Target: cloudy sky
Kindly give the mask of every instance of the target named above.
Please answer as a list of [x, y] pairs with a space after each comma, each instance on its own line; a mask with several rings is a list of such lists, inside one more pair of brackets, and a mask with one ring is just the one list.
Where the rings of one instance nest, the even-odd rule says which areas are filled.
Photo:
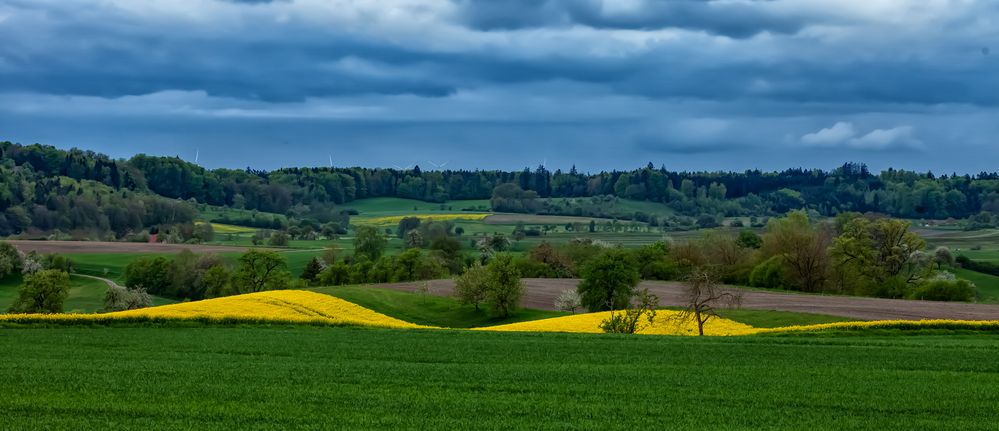
[[638, 167], [648, 162], [679, 170], [809, 167], [829, 168], [846, 161], [940, 172], [999, 171], [999, 2], [992, 0], [345, 0], [0, 0], [0, 140], [88, 148], [124, 158], [138, 152], [196, 158], [205, 166], [270, 168], [334, 164], [389, 167], [448, 162], [447, 167], [519, 169], [546, 161], [550, 168], [576, 166], [591, 171]]

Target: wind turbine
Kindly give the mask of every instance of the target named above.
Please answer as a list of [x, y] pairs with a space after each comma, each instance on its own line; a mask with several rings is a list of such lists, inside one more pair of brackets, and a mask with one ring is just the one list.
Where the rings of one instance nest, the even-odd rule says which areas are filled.
[[197, 164], [199, 159], [200, 154], [200, 150], [198, 149], [196, 149], [196, 155], [194, 163]]
[[333, 161], [331, 153], [329, 156], [329, 163], [331, 170], [334, 166], [333, 165]]
[[445, 166], [449, 163], [449, 161], [445, 161], [445, 162], [439, 164], [432, 161], [428, 160], [428, 164], [429, 163], [439, 170]]
[[403, 171], [409, 170], [413, 168], [414, 166], [415, 165], [410, 165], [406, 167], [402, 167], [398, 165], [391, 165], [394, 167], [398, 170]]

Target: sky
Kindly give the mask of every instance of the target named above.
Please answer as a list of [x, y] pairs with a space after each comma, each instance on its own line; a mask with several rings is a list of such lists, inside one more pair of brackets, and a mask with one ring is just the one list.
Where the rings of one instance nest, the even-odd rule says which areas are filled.
[[637, 168], [650, 162], [674, 170], [776, 170], [793, 167], [831, 168], [848, 161], [868, 163], [873, 169], [896, 168], [965, 173], [999, 170], [999, 2], [992, 0], [59, 0], [0, 0], [0, 140], [84, 148], [124, 158], [140, 153], [181, 157], [211, 167], [270, 169], [295, 166], [339, 166], [510, 169], [539, 166], [590, 171]]

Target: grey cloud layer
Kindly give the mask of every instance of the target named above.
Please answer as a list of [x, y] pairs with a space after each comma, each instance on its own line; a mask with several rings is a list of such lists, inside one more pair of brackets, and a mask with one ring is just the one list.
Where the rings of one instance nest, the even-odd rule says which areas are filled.
[[[999, 3], [987, 0], [942, 2], [869, 0], [667, 1], [641, 0], [387, 0], [372, 2], [301, 0], [202, 0], [104, 1], [8, 0], [0, 2], [0, 125], [30, 141], [33, 123], [83, 117], [110, 127], [144, 116], [178, 124], [214, 118], [275, 121], [274, 128], [296, 128], [294, 121], [338, 121], [337, 128], [308, 130], [344, 130], [343, 121], [381, 121], [400, 129], [407, 122], [422, 122], [421, 140], [447, 149], [447, 138], [470, 121], [463, 145], [487, 147], [508, 142], [520, 131], [534, 143], [598, 142], [561, 124], [615, 124], [613, 133], [598, 134], [621, 150], [621, 165], [664, 154], [723, 154], [729, 150], [801, 149], [801, 157], [827, 161], [829, 152], [929, 151], [942, 143], [980, 148], [994, 130], [981, 122], [999, 109], [999, 58], [989, 46], [999, 44]], [[354, 141], [405, 140], [404, 134], [377, 134], [362, 128], [349, 130]], [[73, 146], [71, 129], [59, 140]], [[486, 127], [482, 124], [509, 124], [510, 129]], [[173, 140], [195, 139], [177, 132]]]

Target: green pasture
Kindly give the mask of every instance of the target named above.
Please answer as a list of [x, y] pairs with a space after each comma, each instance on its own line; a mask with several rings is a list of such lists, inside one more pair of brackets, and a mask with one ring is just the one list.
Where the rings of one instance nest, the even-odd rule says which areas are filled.
[[[76, 275], [71, 275], [70, 280], [71, 285], [68, 296], [64, 304], [64, 311], [68, 313], [78, 312], [83, 313], [90, 313], [98, 311], [103, 308], [107, 285], [102, 281]], [[0, 313], [6, 312], [16, 298], [22, 281], [22, 276], [18, 274], [12, 274], [0, 280]], [[153, 305], [162, 305], [177, 302], [169, 299], [153, 296]]]
[[0, 363], [0, 387], [9, 388], [0, 399], [0, 420], [7, 429], [93, 430], [241, 429], [246, 430], [317, 429], [462, 429], [479, 430], [632, 429], [992, 430], [999, 415], [999, 337], [992, 335], [905, 336], [687, 337], [519, 333], [307, 327], [223, 327], [26, 328], [0, 330], [0, 349], [7, 353]]
[[562, 316], [569, 313], [543, 310], [519, 309], [506, 319], [497, 317], [489, 312], [488, 307], [484, 305], [477, 311], [471, 306], [462, 305], [453, 298], [405, 292], [380, 288], [376, 286], [349, 286], [321, 287], [310, 289], [317, 292], [332, 295], [387, 315], [410, 322], [425, 325], [455, 328], [464, 328], [488, 326]]
[[966, 279], [975, 284], [977, 288], [977, 302], [986, 303], [999, 303], [999, 277], [962, 268], [952, 268], [948, 270], [953, 273], [958, 277]]

